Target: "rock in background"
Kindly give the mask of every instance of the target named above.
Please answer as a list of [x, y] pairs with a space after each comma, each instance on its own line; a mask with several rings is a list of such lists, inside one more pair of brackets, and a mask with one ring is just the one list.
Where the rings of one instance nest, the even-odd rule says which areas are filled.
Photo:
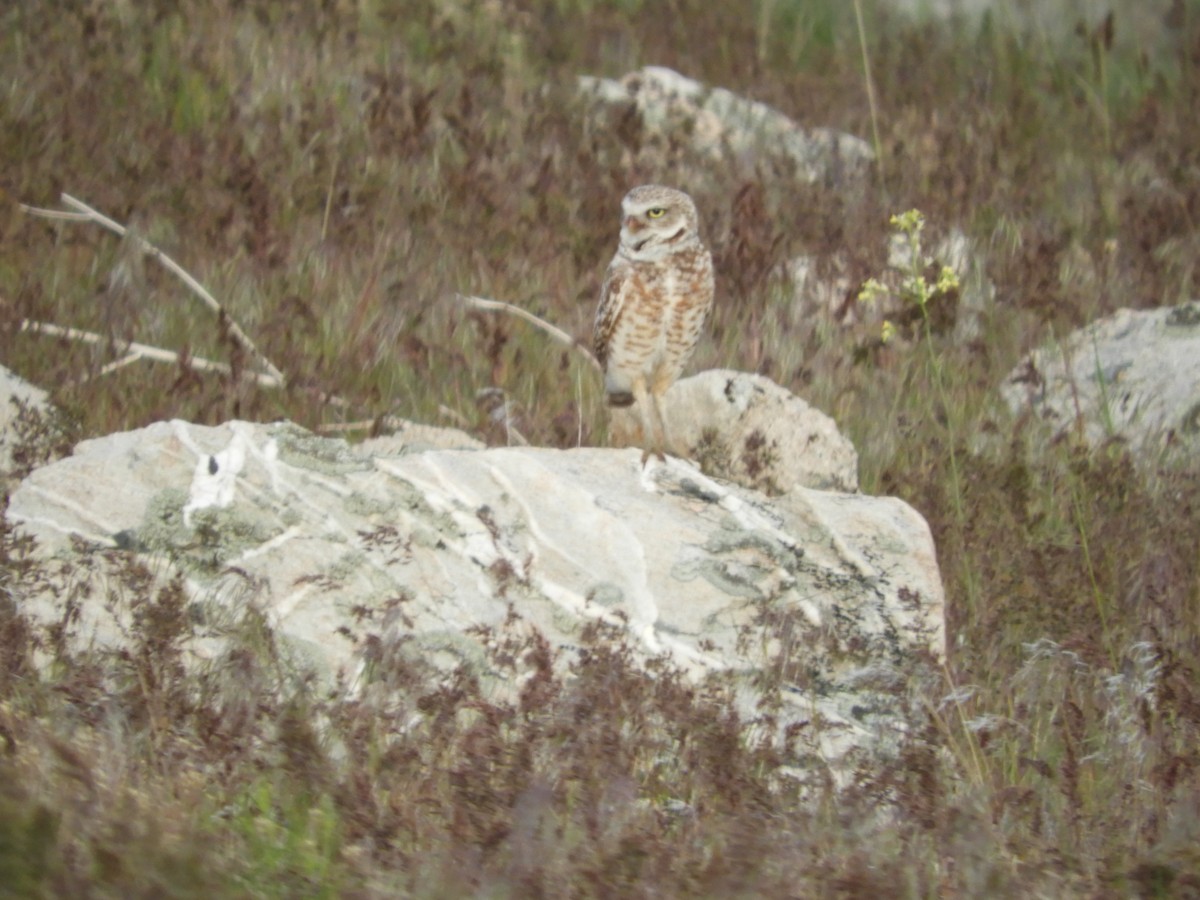
[[60, 453], [59, 449], [64, 433], [57, 411], [50, 405], [46, 391], [27, 382], [6, 368], [0, 365], [0, 476], [6, 481], [25, 475], [36, 465]]
[[[870, 304], [862, 303], [855, 299], [863, 287], [862, 281], [849, 275], [852, 268], [849, 252], [840, 251], [828, 257], [796, 256], [785, 264], [783, 273], [791, 283], [793, 299], [788, 311], [789, 325], [796, 329], [810, 328], [822, 322], [848, 327], [867, 325], [875, 335], [885, 319], [908, 332], [921, 331], [921, 316], [918, 308], [899, 299], [899, 288], [912, 267], [907, 242], [899, 235], [893, 234], [887, 244], [887, 268], [872, 275], [893, 290], [886, 300]], [[976, 340], [983, 334], [986, 314], [993, 306], [996, 291], [986, 272], [986, 258], [978, 245], [956, 226], [951, 226], [928, 247], [923, 247], [922, 262], [925, 270], [936, 272], [946, 265], [959, 277], [960, 287], [943, 307], [935, 296], [930, 312], [935, 332], [951, 332], [958, 341]]]
[[956, 21], [969, 28], [979, 28], [990, 21], [997, 30], [1009, 31], [1035, 39], [1078, 44], [1080, 32], [1101, 28], [1106, 16], [1114, 15], [1117, 21], [1113, 38], [1116, 48], [1142, 50], [1148, 46], [1158, 46], [1176, 25], [1171, 18], [1180, 16], [1182, 4], [1172, 0], [1141, 0], [1135, 3], [1106, 0], [984, 0], [887, 0], [887, 5], [898, 11], [917, 18]]
[[7, 520], [37, 540], [29, 575], [9, 588], [20, 608], [57, 646], [125, 648], [147, 620], [150, 590], [128, 591], [120, 574], [135, 565], [161, 584], [181, 576], [191, 634], [186, 644], [193, 665], [224, 664], [226, 624], [251, 607], [271, 626], [286, 669], [350, 697], [370, 689], [376, 664], [388, 651], [413, 655], [447, 673], [463, 667], [500, 696], [518, 690], [510, 675], [489, 669], [488, 644], [505, 628], [537, 629], [551, 644], [560, 663], [572, 657], [584, 628], [603, 622], [644, 660], [667, 660], [697, 679], [724, 679], [747, 721], [762, 715], [760, 686], [776, 678], [768, 725], [781, 735], [791, 727], [789, 764], [797, 776], [822, 782], [891, 749], [907, 728], [910, 693], [944, 657], [943, 594], [930, 532], [924, 520], [901, 500], [794, 488], [776, 499], [706, 477], [677, 459], [641, 468], [639, 451], [590, 449], [389, 450], [355, 448], [287, 424], [230, 423], [208, 428], [177, 420], [81, 443], [73, 456], [33, 472], [11, 496]]
[[760, 102], [747, 100], [723, 88], [711, 88], [666, 67], [648, 66], [616, 80], [585, 76], [580, 78], [580, 93], [595, 106], [594, 120], [607, 124], [609, 115], [623, 116], [636, 111], [642, 131], [642, 153], [661, 164], [676, 146], [686, 146], [700, 158], [711, 164], [738, 165], [751, 173], [759, 161], [773, 162], [791, 168], [802, 182], [844, 185], [862, 177], [875, 155], [863, 139], [826, 128], [804, 128], [780, 112]]
[[1193, 462], [1200, 451], [1200, 301], [1169, 308], [1142, 310], [1122, 309], [1073, 333], [1060, 343], [1047, 345], [1029, 354], [1006, 379], [1001, 393], [1013, 413], [1027, 413], [1049, 428], [1049, 440], [1078, 436], [1094, 447], [1111, 440], [1125, 441], [1140, 461], [1150, 465], [1173, 458]]

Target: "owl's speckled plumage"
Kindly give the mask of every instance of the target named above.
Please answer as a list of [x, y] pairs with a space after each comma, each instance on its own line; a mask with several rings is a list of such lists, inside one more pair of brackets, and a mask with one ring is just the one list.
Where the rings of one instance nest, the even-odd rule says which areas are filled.
[[686, 193], [656, 184], [631, 189], [622, 202], [622, 224], [619, 246], [607, 272], [596, 317], [594, 337], [595, 352], [604, 369], [606, 398], [610, 406], [636, 406], [643, 428], [644, 448], [643, 463], [651, 452], [663, 459], [663, 451], [670, 448], [661, 409], [662, 397], [681, 374], [698, 341], [713, 304], [714, 288], [712, 258], [699, 236], [699, 221], [695, 204]]

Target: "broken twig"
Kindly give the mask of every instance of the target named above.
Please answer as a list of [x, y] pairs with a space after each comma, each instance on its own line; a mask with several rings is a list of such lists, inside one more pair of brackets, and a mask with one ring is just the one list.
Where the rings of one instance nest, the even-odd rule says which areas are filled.
[[[103, 335], [79, 329], [23, 319], [20, 330], [90, 344], [106, 344], [109, 339]], [[137, 343], [129, 343], [125, 348], [128, 354], [122, 359], [104, 366], [101, 375], [139, 359], [175, 364], [180, 363], [181, 355], [172, 351]], [[195, 370], [212, 371], [227, 375], [232, 374], [232, 368], [227, 364], [198, 357], [188, 357], [187, 364]], [[272, 375], [265, 373], [255, 373], [253, 377], [259, 385], [266, 387], [281, 387], [282, 383]]]

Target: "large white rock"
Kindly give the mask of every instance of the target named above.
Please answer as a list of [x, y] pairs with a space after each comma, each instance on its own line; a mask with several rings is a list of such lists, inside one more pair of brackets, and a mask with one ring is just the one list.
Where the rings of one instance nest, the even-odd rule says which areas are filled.
[[1143, 310], [1122, 309], [1069, 335], [1063, 342], [1049, 344], [1029, 354], [1009, 375], [1002, 387], [1002, 395], [1014, 413], [1028, 412], [1048, 426], [1050, 439], [1079, 435], [1094, 447], [1113, 439], [1127, 442], [1137, 458], [1148, 464], [1172, 458], [1194, 461], [1200, 449], [1200, 300], [1174, 307]]
[[125, 646], [145, 598], [113, 586], [134, 557], [162, 578], [184, 574], [194, 632], [187, 645], [194, 659], [220, 659], [223, 623], [250, 604], [270, 622], [287, 663], [351, 694], [370, 688], [380, 647], [399, 645], [446, 670], [465, 665], [496, 692], [514, 691], [511, 677], [490, 671], [485, 643], [519, 617], [521, 627], [537, 628], [568, 661], [587, 623], [607, 622], [645, 658], [665, 655], [695, 678], [730, 678], [747, 719], [756, 713], [755, 677], [765, 669], [786, 674], [778, 727], [799, 726], [795, 771], [819, 780], [863, 761], [862, 754], [885, 751], [908, 725], [901, 710], [916, 678], [932, 676], [944, 653], [943, 593], [929, 530], [921, 516], [900, 500], [795, 488], [777, 499], [708, 478], [678, 459], [641, 468], [639, 450], [488, 449], [373, 454], [286, 424], [231, 423], [210, 428], [174, 421], [81, 443], [73, 456], [33, 472], [10, 497], [8, 520], [37, 539], [42, 571], [8, 587], [30, 619], [75, 645]]

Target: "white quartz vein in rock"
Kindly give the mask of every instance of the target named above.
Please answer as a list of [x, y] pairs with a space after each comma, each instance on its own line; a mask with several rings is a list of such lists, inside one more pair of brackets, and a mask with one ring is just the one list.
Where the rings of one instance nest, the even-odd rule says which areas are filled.
[[45, 526], [65, 535], [77, 535], [95, 543], [111, 546], [117, 544], [110, 535], [118, 528], [95, 515], [89, 510], [69, 498], [31, 483], [27, 489], [32, 493], [42, 497], [62, 509], [69, 510], [81, 520], [101, 530], [101, 534], [91, 534], [83, 532], [78, 528], [44, 517], [26, 516], [13, 511], [8, 511], [7, 516], [10, 520]]

